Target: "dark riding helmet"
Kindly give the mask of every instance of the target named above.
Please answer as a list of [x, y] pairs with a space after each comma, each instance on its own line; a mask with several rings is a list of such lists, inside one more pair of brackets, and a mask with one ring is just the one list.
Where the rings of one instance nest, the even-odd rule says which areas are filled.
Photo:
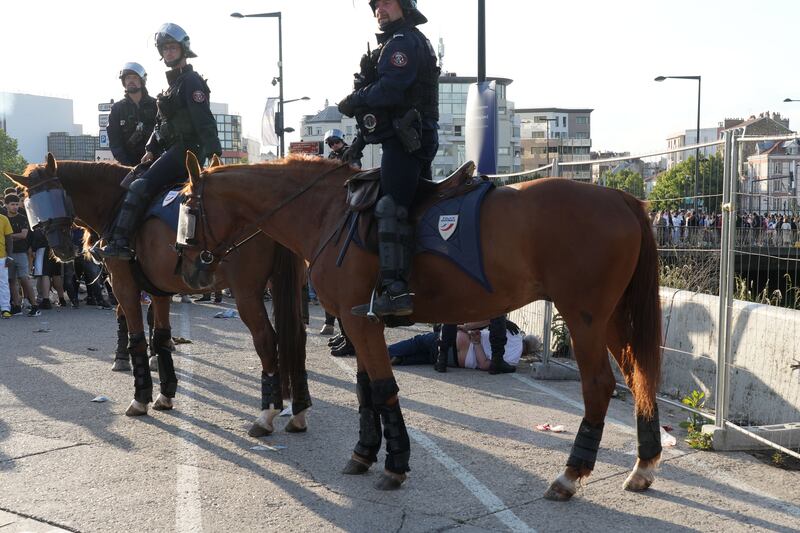
[[147, 78], [147, 74], [143, 66], [138, 63], [134, 62], [126, 62], [123, 66], [120, 72], [119, 77], [124, 87], [124, 78], [126, 75], [133, 74], [138, 75], [141, 79], [143, 85], [146, 85]]
[[179, 26], [173, 23], [164, 23], [155, 34], [155, 43], [160, 55], [163, 46], [171, 42], [175, 42], [181, 45], [184, 57], [189, 58], [193, 58], [198, 56], [191, 50], [190, 43], [190, 39], [187, 33]]
[[[417, 0], [398, 0], [406, 18], [416, 25], [425, 24], [428, 20], [417, 8]], [[374, 15], [376, 0], [368, 0], [373, 13]]]

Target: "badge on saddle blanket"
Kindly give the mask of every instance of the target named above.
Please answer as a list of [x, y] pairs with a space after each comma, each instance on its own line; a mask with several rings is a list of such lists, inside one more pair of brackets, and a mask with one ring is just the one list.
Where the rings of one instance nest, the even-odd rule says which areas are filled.
[[457, 227], [459, 215], [440, 215], [439, 219], [438, 228], [439, 233], [445, 241], [449, 239], [454, 233]]
[[162, 202], [162, 207], [165, 207], [172, 203], [180, 194], [181, 190], [172, 190], [167, 193]]

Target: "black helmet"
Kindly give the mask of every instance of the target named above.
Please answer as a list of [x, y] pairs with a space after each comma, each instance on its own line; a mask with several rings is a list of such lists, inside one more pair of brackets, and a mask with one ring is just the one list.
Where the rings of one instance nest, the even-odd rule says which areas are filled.
[[[416, 25], [420, 25], [429, 21], [417, 8], [417, 0], [398, 0], [406, 18]], [[376, 0], [368, 0], [373, 13], [374, 15]]]
[[122, 81], [124, 87], [124, 77], [129, 74], [133, 74], [138, 75], [141, 79], [143, 85], [146, 85], [147, 78], [147, 74], [143, 66], [138, 63], [134, 62], [128, 62], [123, 65], [118, 78]]
[[193, 58], [198, 56], [191, 50], [190, 43], [190, 39], [187, 33], [178, 25], [173, 23], [164, 23], [155, 34], [155, 43], [160, 55], [163, 46], [168, 43], [175, 42], [180, 44], [182, 48], [183, 54], [186, 58]]

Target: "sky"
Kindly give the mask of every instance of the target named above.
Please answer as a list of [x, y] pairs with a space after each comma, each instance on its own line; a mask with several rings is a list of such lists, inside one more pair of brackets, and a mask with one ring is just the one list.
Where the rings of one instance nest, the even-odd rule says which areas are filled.
[[[800, 130], [800, 103], [783, 103], [785, 97], [800, 99], [800, 70], [797, 65], [800, 4], [797, 0], [630, 0], [547, 2], [536, 0], [487, 0], [487, 75], [514, 79], [507, 96], [518, 108], [539, 107], [592, 108], [592, 150], [644, 152], [665, 148], [667, 135], [696, 127], [697, 82], [685, 80], [652, 81], [658, 75], [702, 75], [701, 127], [714, 127], [725, 118], [743, 118], [769, 110], [790, 117], [792, 130]], [[0, 54], [0, 90], [72, 98], [76, 120], [87, 133], [97, 134], [97, 103], [123, 97], [118, 74], [123, 63], [136, 60], [147, 68], [149, 90], [154, 95], [168, 85], [152, 37], [163, 22], [176, 22], [186, 30], [198, 57], [190, 62], [208, 81], [214, 102], [228, 103], [231, 114], [242, 114], [244, 135], [260, 139], [260, 120], [266, 98], [279, 93], [269, 82], [278, 74], [277, 19], [233, 19], [229, 13], [283, 12], [284, 99], [308, 96], [311, 100], [286, 104], [286, 125], [299, 129], [300, 116], [314, 113], [348, 95], [361, 56], [377, 29], [366, 0], [232, 0], [213, 2], [175, 0], [101, 1], [5, 0], [0, 7], [2, 47]], [[462, 76], [477, 75], [477, 0], [418, 0], [418, 6], [430, 21], [420, 28], [436, 47], [441, 37], [445, 46], [444, 69]], [[287, 135], [287, 141], [299, 140], [297, 133]]]

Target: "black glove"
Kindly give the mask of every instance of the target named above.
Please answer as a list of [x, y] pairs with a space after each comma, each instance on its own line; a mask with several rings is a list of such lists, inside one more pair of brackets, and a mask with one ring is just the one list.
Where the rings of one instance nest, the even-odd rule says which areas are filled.
[[338, 110], [344, 115], [348, 117], [353, 117], [355, 114], [356, 107], [353, 102], [354, 96], [355, 95], [351, 94], [338, 103]]
[[363, 149], [365, 144], [360, 135], [354, 139], [353, 144], [346, 148], [342, 155], [342, 161], [346, 163], [352, 163], [360, 160], [363, 156]]

